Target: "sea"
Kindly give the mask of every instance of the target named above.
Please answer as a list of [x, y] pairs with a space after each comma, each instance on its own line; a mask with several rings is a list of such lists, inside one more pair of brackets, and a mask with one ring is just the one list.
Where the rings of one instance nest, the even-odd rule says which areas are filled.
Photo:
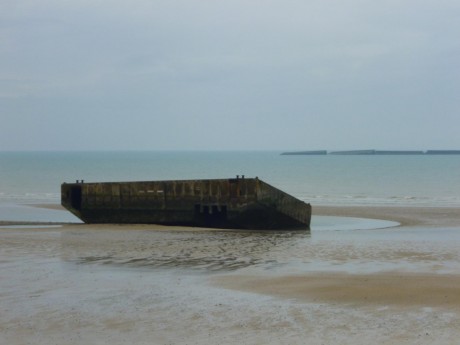
[[228, 178], [237, 176], [256, 177], [312, 205], [356, 206], [361, 205], [460, 207], [460, 155], [357, 155], [285, 156], [276, 151], [117, 151], [73, 152], [0, 152], [0, 221], [78, 221], [74, 216], [64, 212], [25, 207], [36, 204], [60, 204], [60, 184], [80, 180], [87, 182], [120, 181], [136, 181], [186, 179]]

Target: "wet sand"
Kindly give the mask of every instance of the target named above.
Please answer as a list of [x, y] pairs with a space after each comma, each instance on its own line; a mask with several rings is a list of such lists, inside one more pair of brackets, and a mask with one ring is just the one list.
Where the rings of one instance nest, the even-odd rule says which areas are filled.
[[451, 208], [370, 207], [314, 207], [314, 215], [364, 217], [397, 221], [403, 226], [378, 230], [272, 233], [268, 234], [157, 226], [67, 225], [57, 228], [0, 228], [0, 343], [11, 344], [266, 344], [396, 344], [457, 344], [460, 336], [460, 255], [460, 211]]
[[301, 301], [340, 304], [356, 307], [377, 306], [390, 306], [402, 309], [407, 308], [419, 307], [442, 308], [456, 310], [460, 310], [460, 275], [442, 275], [421, 273], [417, 274], [404, 272], [389, 272], [374, 274], [345, 274], [337, 273], [314, 273], [297, 276], [280, 276], [271, 278], [248, 276], [236, 276], [220, 277], [214, 281], [224, 287], [257, 292], [287, 298], [294, 298]]

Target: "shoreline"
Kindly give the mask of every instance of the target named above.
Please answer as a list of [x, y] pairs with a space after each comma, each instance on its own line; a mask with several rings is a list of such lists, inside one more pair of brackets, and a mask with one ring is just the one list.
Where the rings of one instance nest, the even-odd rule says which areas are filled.
[[[312, 205], [312, 217], [317, 216], [326, 216], [351, 217], [394, 221], [400, 223], [400, 227], [426, 226], [435, 227], [451, 227], [460, 226], [460, 208], [450, 207], [403, 206], [328, 206], [322, 205], [318, 206]], [[18, 221], [0, 220], [0, 226], [17, 225], [78, 225], [82, 223], [60, 222], [49, 221], [45, 222], [33, 221]], [[67, 212], [60, 204], [27, 204], [26, 206], [44, 209]], [[185, 227], [168, 226], [164, 226], [172, 230], [176, 228], [183, 228]]]

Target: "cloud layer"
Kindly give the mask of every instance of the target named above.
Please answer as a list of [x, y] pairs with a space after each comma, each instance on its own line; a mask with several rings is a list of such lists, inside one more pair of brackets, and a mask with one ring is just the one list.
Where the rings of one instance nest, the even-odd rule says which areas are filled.
[[460, 43], [458, 39], [460, 6], [457, 1], [387, 1], [380, 3], [365, 1], [258, 1], [94, 1], [5, 1], [0, 6], [0, 150], [57, 149], [306, 149], [365, 148], [460, 148], [460, 95]]

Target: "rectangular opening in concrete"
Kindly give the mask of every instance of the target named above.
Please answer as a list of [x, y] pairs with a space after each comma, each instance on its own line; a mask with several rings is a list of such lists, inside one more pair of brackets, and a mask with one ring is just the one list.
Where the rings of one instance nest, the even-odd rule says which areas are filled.
[[196, 222], [203, 225], [208, 226], [218, 225], [220, 223], [227, 221], [227, 205], [209, 205], [195, 204], [194, 213], [194, 217]]
[[72, 207], [73, 208], [77, 210], [81, 210], [82, 195], [82, 191], [81, 186], [72, 186], [70, 190], [70, 203]]

